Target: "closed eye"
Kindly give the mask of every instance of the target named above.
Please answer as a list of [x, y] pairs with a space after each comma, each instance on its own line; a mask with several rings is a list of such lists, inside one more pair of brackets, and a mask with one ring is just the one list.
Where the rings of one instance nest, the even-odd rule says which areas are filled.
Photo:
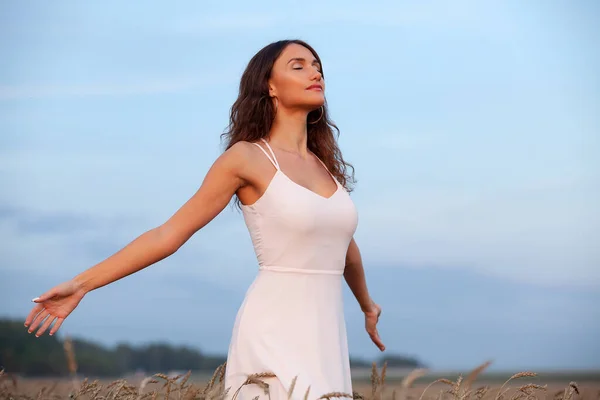
[[[304, 68], [301, 66], [297, 66], [299, 67], [293, 67], [294, 70], [300, 70]], [[322, 72], [321, 68], [316, 68], [318, 72], [322, 74]]]
[[[322, 69], [320, 64], [315, 58], [312, 63], [312, 65], [317, 67], [318, 72], [322, 74]], [[293, 61], [304, 63], [307, 61], [303, 58], [294, 58], [287, 62], [289, 63]], [[295, 63], [293, 67], [294, 70], [299, 70], [303, 69], [302, 64]]]

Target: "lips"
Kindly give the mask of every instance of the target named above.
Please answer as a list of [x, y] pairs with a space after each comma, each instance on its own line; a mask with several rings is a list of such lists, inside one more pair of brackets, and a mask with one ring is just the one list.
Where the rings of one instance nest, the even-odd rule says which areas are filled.
[[320, 85], [314, 84], [316, 85], [312, 85], [307, 88], [307, 90], [317, 90], [322, 91], [323, 89], [324, 88]]

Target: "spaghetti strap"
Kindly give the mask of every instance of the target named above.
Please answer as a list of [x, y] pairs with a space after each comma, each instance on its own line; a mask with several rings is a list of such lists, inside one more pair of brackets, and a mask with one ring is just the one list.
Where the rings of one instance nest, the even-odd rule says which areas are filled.
[[[279, 166], [277, 161], [271, 148], [269, 147], [269, 149], [273, 155], [273, 159], [267, 152], [264, 148], [257, 143], [253, 142], [252, 144], [253, 144], [259, 148], [265, 155], [269, 160], [275, 167], [278, 171], [279, 170]], [[269, 146], [268, 144], [266, 145]]]
[[315, 154], [311, 152], [323, 166], [328, 172], [330, 172], [329, 170], [323, 161]]
[[264, 138], [261, 138], [261, 139], [265, 144], [269, 150], [273, 158], [274, 162], [275, 166], [276, 164], [277, 169], [280, 169], [279, 166], [278, 162], [274, 153], [271, 147], [268, 143]]
[[340, 185], [338, 180], [336, 178], [329, 170], [324, 162], [315, 154], [311, 152], [315, 157], [323, 166], [328, 173], [334, 181], [338, 187]]

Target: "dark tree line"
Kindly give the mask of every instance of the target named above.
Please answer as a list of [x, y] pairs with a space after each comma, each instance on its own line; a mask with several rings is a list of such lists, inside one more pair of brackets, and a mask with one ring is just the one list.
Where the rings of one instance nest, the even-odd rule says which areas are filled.
[[[109, 348], [83, 339], [72, 339], [72, 346], [74, 351], [78, 374], [90, 377], [116, 377], [139, 370], [149, 373], [192, 370], [213, 372], [217, 367], [226, 361], [226, 356], [204, 354], [196, 348], [159, 343], [137, 346], [122, 344]], [[6, 372], [28, 376], [64, 376], [69, 374], [68, 364], [63, 341], [55, 337], [44, 335], [38, 338], [28, 333], [21, 320], [0, 320], [0, 369], [4, 368]], [[419, 360], [400, 356], [388, 356], [378, 361], [379, 365], [386, 360], [389, 367], [421, 367]], [[352, 358], [351, 367], [370, 367], [372, 363]]]
[[[195, 348], [158, 343], [139, 346], [123, 344], [110, 348], [85, 340], [73, 338], [72, 345], [77, 366], [77, 373], [86, 376], [113, 377], [139, 370], [153, 373], [177, 370], [213, 371], [226, 360], [225, 356], [205, 355]], [[7, 372], [30, 376], [63, 376], [69, 374], [67, 358], [65, 352], [63, 340], [46, 335], [37, 338], [32, 334], [28, 334], [22, 321], [0, 320], [0, 369], [4, 368]]]

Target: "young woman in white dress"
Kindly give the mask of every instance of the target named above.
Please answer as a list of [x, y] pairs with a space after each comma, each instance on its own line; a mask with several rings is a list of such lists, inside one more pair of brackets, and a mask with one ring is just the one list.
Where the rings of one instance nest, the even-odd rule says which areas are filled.
[[347, 283], [364, 313], [367, 333], [378, 348], [385, 350], [376, 328], [382, 310], [371, 298], [367, 288], [360, 252], [353, 237], [357, 224], [357, 213], [348, 193], [353, 176], [347, 172], [351, 166], [344, 161], [334, 135], [335, 126], [328, 117], [325, 96], [325, 86], [320, 58], [312, 47], [300, 40], [286, 40], [272, 43], [260, 50], [250, 61], [241, 79], [238, 98], [232, 107], [229, 127], [225, 134], [227, 148], [211, 167], [197, 192], [163, 224], [144, 233], [112, 256], [34, 299], [35, 305], [24, 322], [29, 332], [39, 336], [47, 332], [54, 334], [87, 293], [145, 268], [173, 254], [195, 233], [217, 216], [234, 197], [243, 213], [257, 256], [258, 272], [248, 291], [236, 317], [228, 354], [225, 382], [230, 398], [241, 386], [237, 399], [251, 399], [264, 393], [262, 389], [253, 385], [243, 385], [249, 374], [269, 372], [276, 376], [268, 379], [271, 399], [286, 399], [292, 380], [297, 379], [293, 398], [302, 398], [310, 387], [310, 399], [332, 392], [352, 393], [347, 342], [342, 299], [342, 280]]

